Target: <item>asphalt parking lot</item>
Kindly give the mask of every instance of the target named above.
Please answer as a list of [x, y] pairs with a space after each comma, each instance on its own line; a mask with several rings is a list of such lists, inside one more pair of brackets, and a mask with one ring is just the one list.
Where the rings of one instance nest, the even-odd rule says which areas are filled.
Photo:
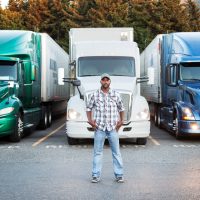
[[65, 117], [63, 116], [53, 121], [53, 125], [48, 129], [44, 131], [36, 130], [24, 137], [20, 143], [11, 143], [4, 138], [0, 138], [0, 189], [1, 199], [7, 200], [14, 199], [16, 200], [21, 199], [86, 199], [139, 199], [143, 200], [150, 199], [168, 199], [195, 200], [200, 199], [200, 158], [199, 154], [200, 150], [200, 138], [188, 138], [181, 140], [176, 140], [174, 136], [163, 130], [159, 129], [152, 124], [151, 129], [151, 134], [146, 145], [140, 146], [130, 140], [120, 140], [121, 150], [124, 163], [125, 175], [125, 183], [119, 184], [115, 182], [113, 174], [111, 152], [108, 143], [105, 144], [103, 161], [102, 179], [100, 183], [94, 184], [90, 183], [91, 174], [93, 147], [93, 140], [81, 140], [79, 145], [69, 146], [66, 139], [65, 130]]

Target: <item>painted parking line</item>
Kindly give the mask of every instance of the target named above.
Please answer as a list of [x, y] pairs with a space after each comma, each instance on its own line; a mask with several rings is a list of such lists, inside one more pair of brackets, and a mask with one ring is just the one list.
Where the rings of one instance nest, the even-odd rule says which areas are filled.
[[186, 144], [178, 144], [176, 145], [177, 144], [173, 145], [173, 147], [178, 148], [195, 148], [200, 147], [200, 145]]
[[156, 145], [159, 146], [160, 144], [158, 141], [151, 136], [147, 137]]
[[34, 147], [38, 145], [47, 139], [52, 135], [58, 131], [65, 126], [65, 123], [63, 124], [59, 127], [44, 137], [40, 139], [31, 146]]

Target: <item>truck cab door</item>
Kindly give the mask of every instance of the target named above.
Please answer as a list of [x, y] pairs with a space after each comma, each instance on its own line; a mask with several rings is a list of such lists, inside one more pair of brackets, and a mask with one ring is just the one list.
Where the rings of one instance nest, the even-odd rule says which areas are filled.
[[18, 96], [22, 103], [24, 104], [25, 99], [25, 95], [24, 80], [24, 64], [25, 63], [21, 62], [19, 64], [19, 71], [18, 75], [19, 85]]
[[171, 105], [173, 101], [176, 101], [177, 97], [177, 93], [178, 79], [178, 75], [177, 71], [178, 69], [177, 65], [173, 64], [171, 64], [167, 66], [166, 71], [166, 80], [165, 78], [166, 82], [166, 104]]
[[174, 102], [178, 101], [177, 100], [178, 80], [178, 68], [176, 64], [169, 64], [166, 68], [166, 74], [165, 81], [166, 79], [165, 88], [165, 105], [166, 105], [163, 109], [163, 116], [165, 123], [171, 127], [171, 126], [173, 122], [173, 116]]
[[32, 89], [32, 103], [31, 101], [32, 107], [39, 106], [40, 102], [40, 94], [41, 88], [40, 84], [41, 85], [39, 73], [39, 67], [36, 65], [32, 65], [31, 68], [31, 73]]

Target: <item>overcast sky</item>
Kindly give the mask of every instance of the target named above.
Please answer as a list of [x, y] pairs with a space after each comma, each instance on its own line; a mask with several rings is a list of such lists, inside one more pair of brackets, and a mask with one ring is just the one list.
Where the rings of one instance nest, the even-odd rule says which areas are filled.
[[2, 7], [5, 7], [7, 4], [9, 0], [1, 0]]

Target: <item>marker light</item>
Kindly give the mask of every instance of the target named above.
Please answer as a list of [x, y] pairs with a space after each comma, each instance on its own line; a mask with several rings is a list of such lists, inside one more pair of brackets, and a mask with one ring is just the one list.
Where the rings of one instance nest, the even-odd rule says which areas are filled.
[[184, 108], [182, 109], [183, 113], [182, 119], [185, 120], [195, 120], [194, 116], [190, 108]]
[[0, 115], [3, 115], [11, 113], [14, 109], [13, 107], [8, 107], [0, 110]]
[[144, 109], [144, 110], [138, 113], [137, 112], [136, 118], [142, 120], [149, 120], [150, 118], [149, 110], [148, 109]]
[[198, 124], [196, 123], [191, 123], [190, 126], [192, 130], [198, 130], [199, 128]]
[[82, 115], [73, 109], [69, 109], [68, 112], [68, 118], [73, 120], [81, 118], [79, 117]]

